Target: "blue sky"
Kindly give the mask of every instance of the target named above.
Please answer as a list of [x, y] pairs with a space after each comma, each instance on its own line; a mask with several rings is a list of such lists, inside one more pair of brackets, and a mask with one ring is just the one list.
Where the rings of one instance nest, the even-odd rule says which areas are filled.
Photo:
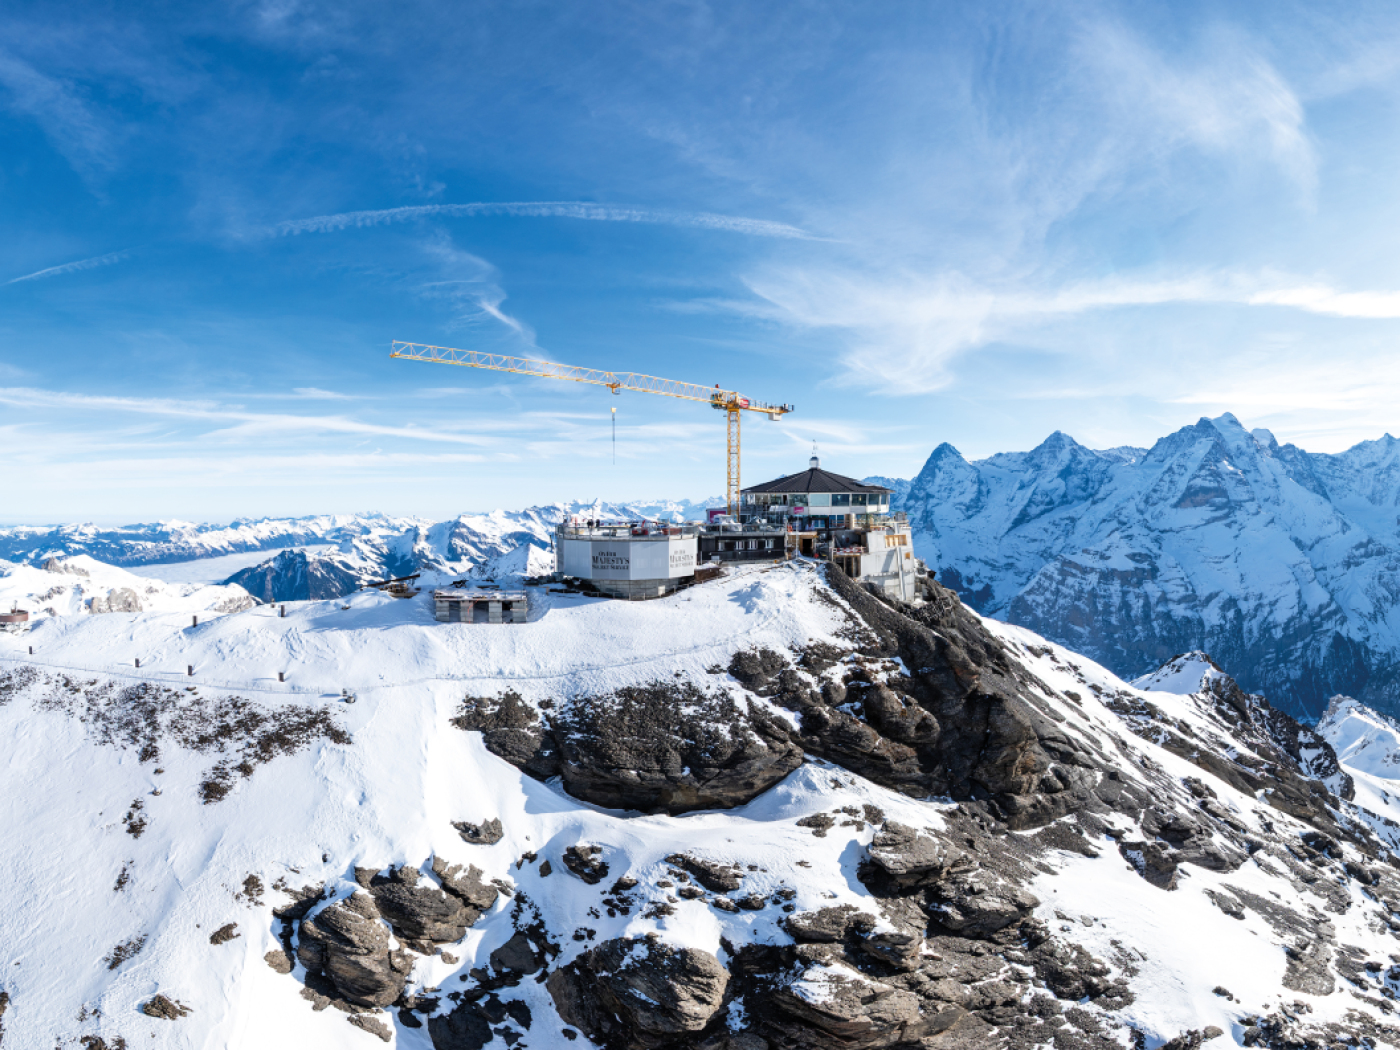
[[[730, 387], [798, 409], [779, 424], [756, 417], [745, 429], [745, 480], [798, 470], [815, 439], [829, 468], [910, 477], [945, 439], [971, 457], [1032, 446], [1058, 428], [1095, 447], [1140, 443], [1223, 410], [1319, 452], [1395, 430], [1400, 324], [1400, 13], [1392, 4], [570, 3], [368, 4], [271, 0], [225, 4], [8, 4], [0, 18], [0, 521], [108, 521], [373, 510], [431, 516], [573, 498], [705, 497], [723, 490], [722, 418], [702, 405], [388, 358], [393, 338], [476, 348]], [[612, 462], [608, 411], [618, 406], [617, 464]]]

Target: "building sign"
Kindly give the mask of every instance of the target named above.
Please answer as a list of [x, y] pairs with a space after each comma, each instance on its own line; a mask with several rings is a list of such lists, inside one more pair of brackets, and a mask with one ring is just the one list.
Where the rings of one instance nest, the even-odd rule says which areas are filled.
[[625, 550], [619, 551], [611, 548], [615, 545], [602, 545], [595, 543], [592, 545], [591, 560], [591, 567], [595, 573], [602, 572], [612, 573], [617, 572], [625, 574], [630, 570], [630, 554]]
[[672, 579], [695, 574], [697, 544], [694, 535], [651, 539], [620, 537], [612, 539], [574, 538], [564, 537], [561, 541], [561, 571], [567, 575], [585, 579], [608, 580], [649, 580]]

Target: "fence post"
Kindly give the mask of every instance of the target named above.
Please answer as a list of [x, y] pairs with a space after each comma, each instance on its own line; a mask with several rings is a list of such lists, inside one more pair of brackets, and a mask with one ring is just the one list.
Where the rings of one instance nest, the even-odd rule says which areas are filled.
[[278, 673], [278, 679], [279, 683], [285, 682], [284, 676], [284, 672], [280, 671]]
[[197, 627], [198, 623], [198, 618], [196, 614], [193, 618], [192, 626]]
[[285, 603], [279, 606], [279, 617], [285, 617], [286, 611]]
[[193, 665], [187, 665], [187, 676], [192, 676], [194, 669]]
[[140, 659], [138, 656], [135, 660], [135, 668], [140, 669]]

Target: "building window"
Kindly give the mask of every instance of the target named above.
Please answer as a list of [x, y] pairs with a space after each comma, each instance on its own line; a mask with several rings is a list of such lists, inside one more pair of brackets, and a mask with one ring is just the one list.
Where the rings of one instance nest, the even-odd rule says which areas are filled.
[[847, 493], [833, 493], [831, 496], [831, 505], [835, 507], [847, 507], [851, 505], [851, 495]]
[[814, 507], [827, 507], [831, 506], [831, 494], [827, 493], [811, 493], [809, 506]]
[[773, 549], [774, 545], [774, 539], [766, 539], [764, 542], [765, 549]]
[[866, 494], [862, 493], [851, 494], [850, 500], [852, 506], [865, 506], [867, 502]]

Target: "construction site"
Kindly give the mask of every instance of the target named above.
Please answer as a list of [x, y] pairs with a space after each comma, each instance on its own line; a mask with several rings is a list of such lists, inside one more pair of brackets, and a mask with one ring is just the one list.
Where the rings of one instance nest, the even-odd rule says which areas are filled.
[[[823, 469], [815, 454], [805, 470], [746, 488], [741, 486], [741, 435], [743, 415], [754, 412], [776, 422], [795, 410], [793, 405], [761, 402], [731, 390], [628, 372], [612, 372], [540, 360], [395, 341], [390, 357], [475, 368], [606, 387], [616, 396], [627, 390], [703, 403], [727, 415], [726, 506], [713, 509], [704, 523], [590, 519], [576, 516], [558, 524], [554, 539], [556, 579], [579, 581], [597, 593], [627, 601], [659, 598], [722, 573], [725, 564], [767, 562], [806, 558], [825, 561], [873, 591], [903, 602], [917, 602], [928, 577], [926, 566], [914, 556], [908, 523], [903, 513], [891, 511], [891, 490]], [[483, 617], [470, 611], [467, 596], [437, 592], [438, 619], [466, 623]], [[511, 622], [493, 607], [488, 622]]]

